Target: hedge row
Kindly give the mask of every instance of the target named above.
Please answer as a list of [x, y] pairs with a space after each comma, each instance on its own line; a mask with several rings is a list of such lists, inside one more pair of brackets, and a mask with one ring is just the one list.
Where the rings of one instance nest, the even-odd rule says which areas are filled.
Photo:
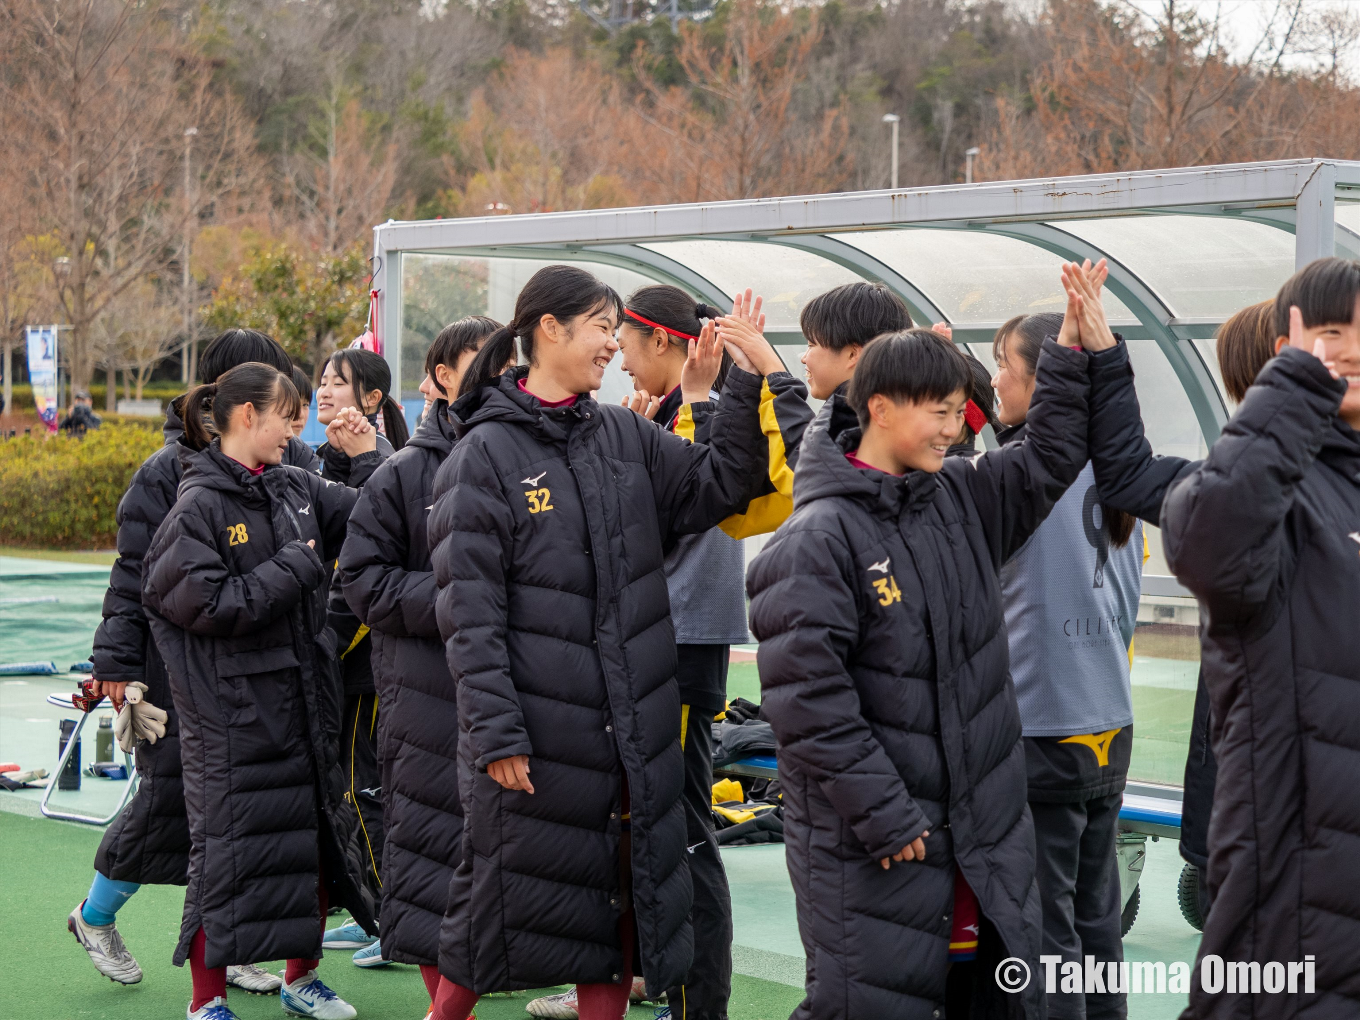
[[126, 419], [109, 421], [80, 440], [60, 434], [51, 438], [36, 436], [0, 440], [0, 544], [55, 549], [108, 549], [116, 547], [115, 510], [137, 467], [162, 444], [161, 422]]
[[[164, 405], [176, 396], [185, 392], [188, 387], [178, 381], [155, 380], [144, 386], [143, 399], [150, 400], [158, 400]], [[15, 383], [12, 387], [12, 393], [14, 408], [5, 410], [13, 412], [31, 411], [35, 409], [31, 385], [27, 383]], [[104, 414], [106, 405], [106, 385], [98, 383], [92, 383], [89, 388], [94, 409], [99, 414]], [[69, 403], [71, 394], [69, 384], [63, 389], [63, 395]], [[123, 392], [120, 385], [117, 398], [121, 399]]]

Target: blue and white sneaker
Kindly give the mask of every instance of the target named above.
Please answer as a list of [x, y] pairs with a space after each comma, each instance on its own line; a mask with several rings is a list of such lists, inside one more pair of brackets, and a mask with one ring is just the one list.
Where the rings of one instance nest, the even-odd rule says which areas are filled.
[[198, 1010], [185, 1012], [187, 1020], [240, 1020], [237, 1016], [230, 1010], [224, 997], [216, 997], [203, 1005]]
[[324, 949], [345, 950], [355, 950], [364, 949], [376, 943], [378, 939], [366, 933], [360, 925], [352, 921], [324, 933], [322, 945]]
[[375, 941], [372, 945], [353, 953], [352, 962], [357, 966], [363, 968], [374, 968], [389, 965], [392, 961], [382, 958], [381, 941]]
[[317, 978], [315, 971], [311, 971], [291, 984], [285, 983], [280, 992], [282, 1006], [285, 1013], [292, 1016], [309, 1017], [319, 1020], [350, 1020], [357, 1016], [357, 1011]]

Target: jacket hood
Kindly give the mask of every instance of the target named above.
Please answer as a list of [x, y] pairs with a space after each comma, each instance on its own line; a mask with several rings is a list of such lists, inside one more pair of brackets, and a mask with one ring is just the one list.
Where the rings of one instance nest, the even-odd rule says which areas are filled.
[[286, 486], [285, 472], [280, 469], [282, 465], [267, 465], [260, 475], [252, 475], [244, 466], [221, 452], [219, 439], [214, 439], [206, 449], [195, 450], [182, 440], [179, 445], [178, 454], [183, 473], [179, 487], [181, 495], [195, 488], [205, 488], [223, 492], [248, 502], [267, 502], [271, 494], [279, 493], [281, 486]]
[[457, 399], [449, 408], [455, 436], [461, 438], [478, 425], [493, 421], [512, 423], [538, 431], [545, 440], [565, 441], [576, 419], [584, 418], [598, 422], [600, 417], [596, 401], [587, 394], [580, 395], [572, 406], [565, 408], [545, 408], [532, 396], [519, 389], [518, 382], [528, 376], [528, 366], [518, 366], [505, 372], [492, 383]]
[[939, 483], [935, 474], [911, 469], [902, 477], [856, 468], [844, 455], [858, 447], [862, 435], [857, 419], [843, 396], [834, 393], [807, 428], [802, 442], [794, 484], [795, 508], [818, 499], [836, 496], [845, 496], [859, 501], [876, 514], [895, 517], [905, 510], [917, 508], [930, 502], [938, 491]]
[[449, 402], [444, 399], [438, 399], [431, 407], [430, 411], [426, 414], [406, 445], [432, 450], [444, 457], [452, 450], [455, 439], [454, 427], [449, 418]]
[[166, 408], [166, 419], [163, 427], [164, 445], [171, 445], [179, 442], [184, 435], [184, 424], [182, 416], [183, 405], [188, 394], [181, 394], [173, 399]]

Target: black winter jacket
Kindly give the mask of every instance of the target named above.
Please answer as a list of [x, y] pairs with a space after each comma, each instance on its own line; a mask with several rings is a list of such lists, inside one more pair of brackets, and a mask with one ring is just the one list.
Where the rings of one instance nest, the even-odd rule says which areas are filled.
[[[135, 751], [139, 785], [130, 803], [106, 831], [96, 855], [95, 869], [110, 879], [146, 884], [182, 884], [186, 883], [190, 842], [181, 777], [178, 724], [164, 667], [150, 632], [142, 605], [142, 562], [157, 529], [175, 502], [182, 469], [177, 452], [183, 431], [181, 396], [170, 403], [164, 427], [165, 445], [146, 460], [136, 472], [116, 511], [118, 552], [103, 605], [103, 617], [93, 639], [94, 676], [102, 681], [145, 683], [147, 700], [168, 712], [165, 736], [154, 743], [141, 743]], [[308, 444], [293, 439], [289, 445], [283, 462], [313, 471], [320, 464]]]
[[221, 453], [216, 442], [201, 452], [180, 446], [186, 468], [178, 500], [158, 530], [145, 559], [143, 603], [167, 671], [180, 724], [184, 787], [191, 839], [189, 878], [176, 963], [182, 964], [198, 927], [205, 929], [208, 967], [321, 955], [317, 874], [325, 875], [330, 903], [348, 908], [363, 927], [375, 931], [371, 899], [362, 885], [362, 864], [351, 851], [353, 812], [340, 812], [343, 782], [337, 762], [339, 710], [333, 634], [325, 626], [325, 564], [339, 552], [356, 491], [282, 464], [255, 476]]
[[1318, 359], [1288, 347], [1264, 368], [1204, 462], [1168, 492], [1162, 514], [1164, 543], [1170, 568], [1201, 602], [1204, 680], [1212, 702], [1211, 740], [1219, 764], [1207, 872], [1213, 903], [1199, 951], [1230, 962], [1300, 963], [1315, 955], [1316, 994], [1207, 995], [1195, 981], [1186, 1017], [1339, 1017], [1360, 1014], [1360, 882], [1353, 867], [1360, 831], [1360, 624], [1360, 436], [1336, 415], [1346, 384], [1333, 379]]
[[349, 533], [340, 555], [338, 577], [353, 612], [370, 630], [380, 703], [379, 727], [385, 833], [381, 916], [383, 957], [405, 963], [431, 965], [437, 963], [440, 927], [447, 905], [449, 883], [461, 856], [463, 822], [457, 775], [458, 720], [452, 684], [435, 615], [436, 588], [427, 541], [427, 523], [433, 506], [435, 474], [453, 447], [454, 437], [445, 400], [435, 404], [407, 445], [375, 472], [360, 496], [349, 522]]
[[[372, 646], [367, 627], [352, 611], [343, 595], [337, 579], [333, 577], [328, 602], [328, 624], [335, 633], [342, 682], [346, 695], [352, 697], [376, 691], [371, 657]], [[361, 490], [380, 465], [395, 453], [385, 436], [377, 435], [377, 450], [351, 458], [325, 442], [316, 450], [322, 466], [320, 472], [322, 478]], [[370, 423], [377, 428], [377, 416], [369, 416]]]
[[[861, 432], [844, 398], [833, 395], [804, 435], [794, 486], [795, 511], [748, 569], [752, 629], [758, 639], [763, 711], [778, 737], [787, 857], [807, 959], [807, 997], [793, 1015], [801, 1020], [942, 1017], [956, 863], [977, 895], [983, 917], [972, 1017], [1044, 1015], [1039, 982], [1012, 996], [1000, 993], [992, 973], [1001, 957], [1019, 957], [1039, 976], [1041, 918], [1019, 711], [1008, 671], [1008, 649], [998, 571], [1036, 529], [1086, 463], [1087, 355], [1044, 344], [1025, 439], [971, 459], [947, 458], [938, 474], [910, 471], [903, 478], [856, 468], [843, 455], [858, 446]], [[879, 864], [928, 830], [927, 859], [883, 868]]]
[[[515, 385], [528, 371], [520, 368], [453, 405], [458, 444], [438, 474], [430, 532], [439, 595], [437, 617], [456, 684], [464, 842], [441, 938], [439, 969], [449, 979], [478, 991], [617, 981], [623, 968], [617, 923], [628, 897], [619, 858], [623, 780], [631, 800], [631, 890], [640, 950], [638, 967], [654, 994], [683, 980], [692, 959], [691, 888], [687, 864], [676, 652], [663, 565], [663, 547], [670, 535], [710, 529], [744, 501], [751, 478], [762, 472], [767, 451], [757, 415], [761, 379], [736, 369], [730, 373], [705, 447], [671, 435], [629, 410], [582, 397], [570, 408], [546, 409]], [[536, 794], [505, 791], [484, 772], [489, 762], [528, 754]]]

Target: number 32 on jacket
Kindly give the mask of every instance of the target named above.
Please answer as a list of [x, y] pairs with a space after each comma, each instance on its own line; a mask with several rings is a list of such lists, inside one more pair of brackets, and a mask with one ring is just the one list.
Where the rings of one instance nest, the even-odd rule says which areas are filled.
[[526, 491], [525, 495], [527, 499], [529, 512], [533, 514], [553, 510], [554, 506], [550, 501], [550, 491], [547, 487]]

